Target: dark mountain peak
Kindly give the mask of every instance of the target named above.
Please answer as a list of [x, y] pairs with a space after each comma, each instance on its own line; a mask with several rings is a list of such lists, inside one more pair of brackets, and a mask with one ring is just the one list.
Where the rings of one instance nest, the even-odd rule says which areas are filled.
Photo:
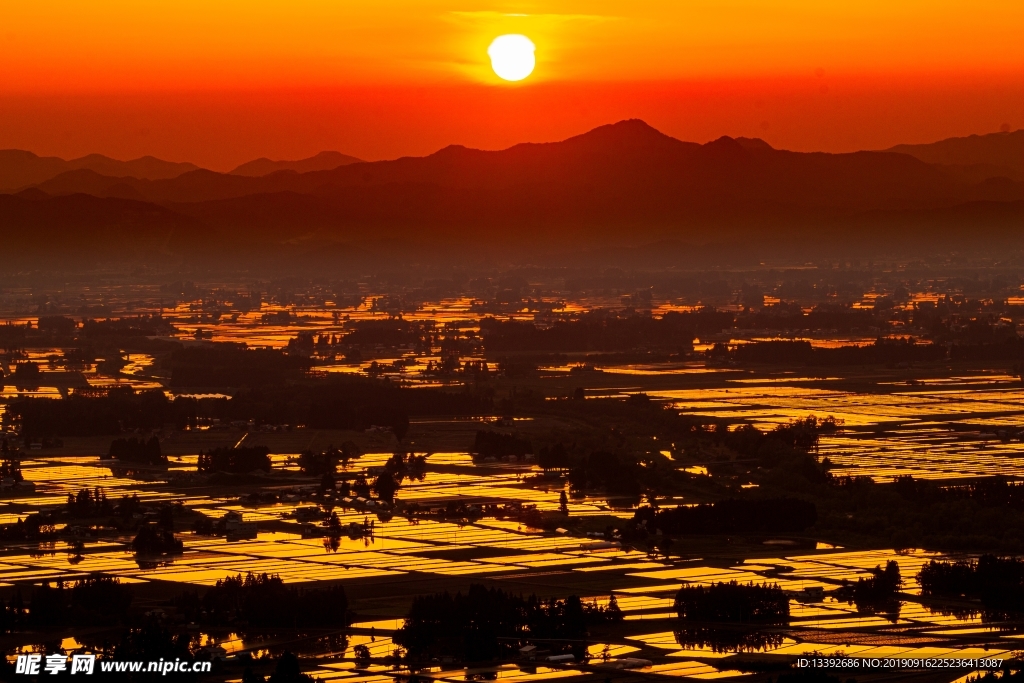
[[703, 145], [703, 147], [713, 149], [741, 149], [745, 146], [740, 143], [739, 139], [724, 135], [716, 139], [708, 142]]
[[27, 161], [43, 160], [64, 161], [56, 157], [41, 157], [30, 151], [17, 149], [0, 149], [0, 160], [6, 161], [10, 160]]
[[282, 171], [288, 171], [298, 173], [332, 170], [341, 166], [362, 162], [361, 159], [335, 151], [322, 151], [311, 157], [292, 161], [277, 161], [262, 157], [243, 164], [230, 171], [229, 174], [253, 177], [259, 177]]
[[659, 137], [669, 137], [641, 119], [634, 118], [621, 120], [617, 122], [600, 126], [582, 135], [599, 134], [603, 132], [609, 132], [621, 135], [652, 136]]
[[[77, 163], [85, 167], [86, 164], [98, 162], [103, 163], [117, 162], [117, 160], [102, 154], [96, 153], [93, 153], [69, 160], [69, 163]], [[156, 159], [153, 157], [147, 157], [151, 159]]]
[[732, 160], [738, 161], [751, 158], [753, 152], [772, 151], [772, 148], [762, 141], [758, 140], [762, 144], [758, 145], [755, 141], [747, 138], [735, 138], [728, 136], [722, 136], [701, 146], [702, 152], [711, 159]]
[[[590, 154], [616, 154], [628, 151], [640, 151], [649, 152], [658, 148], [668, 149], [687, 144], [666, 135], [639, 119], [628, 119], [616, 123], [603, 125], [581, 134], [559, 141], [539, 143], [530, 142], [520, 143], [502, 150], [486, 151], [468, 147], [460, 144], [450, 144], [425, 158], [450, 162], [474, 159], [495, 161], [500, 160], [507, 161], [543, 158], [550, 159], [552, 154], [559, 155], [563, 152]], [[404, 157], [403, 161], [413, 161], [418, 157]]]
[[456, 155], [471, 151], [480, 151], [461, 144], [450, 144], [435, 152], [433, 156]]
[[597, 127], [585, 133], [567, 139], [561, 144], [593, 144], [630, 145], [648, 147], [653, 145], [680, 144], [680, 141], [665, 134], [651, 126], [641, 119], [627, 119], [618, 122]]
[[739, 145], [746, 149], [754, 151], [774, 151], [773, 147], [765, 141], [759, 138], [753, 138], [739, 137], [734, 139]]
[[357, 158], [334, 151], [330, 151], [324, 150], [311, 157], [307, 160], [329, 160], [333, 162], [334, 160], [355, 159]]

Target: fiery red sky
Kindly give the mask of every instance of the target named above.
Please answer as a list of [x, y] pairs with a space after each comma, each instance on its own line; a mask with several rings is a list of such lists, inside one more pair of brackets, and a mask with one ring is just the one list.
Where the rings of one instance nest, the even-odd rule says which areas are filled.
[[[1018, 0], [813, 2], [806, 0], [755, 0], [612, 2], [605, 0], [458, 4], [443, 0], [381, 0], [371, 3], [307, 0], [302, 2], [163, 0], [140, 4], [120, 0], [42, 1], [5, 8], [0, 33], [0, 148], [15, 147], [67, 158], [97, 152], [124, 159], [149, 154], [225, 170], [254, 157], [301, 158], [329, 148], [370, 160], [424, 154], [451, 143], [498, 149], [518, 142], [557, 140], [622, 118], [641, 118], [675, 137], [701, 142], [723, 135], [762, 137], [774, 146], [798, 150], [849, 151], [1024, 127], [1024, 4]], [[486, 52], [490, 40], [505, 33], [527, 34], [537, 46], [535, 73], [518, 84], [504, 83], [491, 72]]]

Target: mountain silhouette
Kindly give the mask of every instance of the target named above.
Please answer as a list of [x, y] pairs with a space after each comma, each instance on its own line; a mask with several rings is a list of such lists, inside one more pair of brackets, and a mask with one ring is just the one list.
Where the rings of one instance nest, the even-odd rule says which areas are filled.
[[274, 161], [267, 158], [260, 158], [243, 164], [232, 170], [229, 174], [256, 177], [263, 176], [280, 171], [290, 171], [298, 173], [304, 173], [313, 171], [330, 170], [348, 164], [358, 163], [363, 160], [334, 151], [323, 151], [312, 157], [295, 161]]
[[1024, 181], [1024, 129], [1012, 132], [1003, 132], [945, 139], [937, 142], [925, 144], [903, 144], [894, 146], [885, 151], [911, 155], [927, 163], [961, 167], [980, 167], [990, 176], [1005, 176]]
[[0, 191], [9, 191], [40, 183], [66, 172], [88, 170], [103, 176], [118, 178], [129, 177], [154, 180], [172, 178], [200, 167], [190, 163], [167, 162], [151, 156], [145, 156], [129, 161], [119, 161], [97, 153], [68, 161], [57, 157], [41, 157], [31, 152], [13, 149], [0, 150]]
[[[226, 237], [268, 243], [299, 239], [335, 241], [387, 236], [427, 240], [561, 240], [567, 243], [588, 239], [631, 240], [733, 238], [761, 240], [807, 235], [819, 240], [826, 230], [853, 231], [866, 220], [881, 228], [879, 239], [893, 238], [903, 224], [912, 225], [915, 236], [946, 210], [981, 216], [980, 231], [987, 225], [1005, 235], [1005, 223], [1019, 215], [1024, 183], [1008, 176], [952, 173], [949, 165], [929, 163], [905, 153], [869, 151], [842, 154], [802, 153], [775, 149], [760, 139], [722, 137], [705, 144], [677, 140], [636, 119], [603, 126], [556, 143], [522, 143], [500, 151], [482, 151], [453, 144], [427, 156], [348, 164], [325, 170], [249, 176], [198, 169], [165, 179], [116, 178], [85, 169], [69, 171], [35, 185], [36, 190], [52, 198], [79, 194], [146, 203]], [[940, 222], [946, 232], [958, 226]]]
[[[86, 193], [103, 196], [115, 185], [128, 185], [147, 201], [189, 203], [285, 192], [313, 195], [338, 202], [340, 207], [371, 216], [374, 206], [359, 206], [359, 193], [390, 206], [376, 209], [394, 215], [396, 205], [409, 205], [408, 221], [422, 220], [423, 202], [436, 204], [463, 200], [459, 191], [472, 190], [480, 197], [499, 202], [525, 218], [551, 212], [555, 201], [561, 219], [570, 214], [584, 220], [614, 221], [630, 217], [673, 220], [692, 211], [724, 210], [744, 212], [760, 210], [765, 204], [807, 209], [850, 211], [941, 206], [982, 199], [1010, 199], [1002, 189], [994, 196], [984, 196], [985, 188], [956, 180], [938, 167], [905, 154], [886, 152], [859, 152], [846, 154], [800, 153], [773, 149], [762, 141], [721, 138], [703, 145], [676, 140], [635, 119], [605, 126], [560, 142], [519, 144], [501, 151], [484, 151], [453, 145], [427, 156], [344, 165], [330, 170], [249, 177], [197, 169], [170, 179], [148, 180], [89, 176], [83, 172], [62, 174], [37, 186], [50, 194]], [[474, 210], [481, 221], [490, 221], [487, 208], [464, 205], [458, 210], [468, 219]], [[387, 197], [368, 189], [389, 186]]]

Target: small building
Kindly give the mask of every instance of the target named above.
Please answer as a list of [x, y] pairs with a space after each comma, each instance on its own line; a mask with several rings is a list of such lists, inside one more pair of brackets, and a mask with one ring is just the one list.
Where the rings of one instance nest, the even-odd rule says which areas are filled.
[[229, 511], [223, 518], [225, 532], [229, 538], [235, 538], [239, 539], [248, 538], [256, 538], [258, 531], [256, 522], [246, 522], [242, 513], [235, 511]]

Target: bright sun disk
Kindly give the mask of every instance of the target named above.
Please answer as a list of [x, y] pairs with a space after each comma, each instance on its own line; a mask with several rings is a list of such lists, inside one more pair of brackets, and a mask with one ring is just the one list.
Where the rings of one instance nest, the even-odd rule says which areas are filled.
[[529, 38], [523, 35], [515, 34], [505, 34], [494, 39], [487, 50], [493, 71], [501, 78], [508, 81], [519, 81], [524, 79], [532, 73], [536, 64], [535, 57], [535, 46]]

